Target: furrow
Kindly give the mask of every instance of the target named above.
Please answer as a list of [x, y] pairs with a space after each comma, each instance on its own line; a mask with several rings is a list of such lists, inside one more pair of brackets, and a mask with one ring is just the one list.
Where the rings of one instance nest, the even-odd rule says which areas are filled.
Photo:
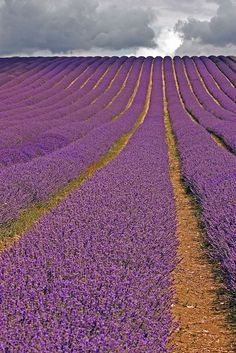
[[179, 243], [178, 252], [179, 262], [174, 273], [175, 302], [172, 308], [173, 314], [179, 322], [179, 327], [173, 335], [174, 352], [179, 353], [200, 353], [233, 353], [231, 342], [232, 337], [227, 328], [226, 319], [224, 314], [215, 310], [215, 303], [217, 300], [217, 293], [220, 289], [220, 285], [214, 281], [212, 270], [206, 258], [202, 245], [203, 240], [197, 217], [197, 206], [192, 197], [187, 191], [182, 179], [181, 166], [181, 160], [178, 153], [168, 111], [168, 98], [165, 91], [165, 82], [163, 78], [165, 120], [166, 136], [168, 147], [170, 172], [170, 176], [173, 188], [176, 208], [177, 236]]

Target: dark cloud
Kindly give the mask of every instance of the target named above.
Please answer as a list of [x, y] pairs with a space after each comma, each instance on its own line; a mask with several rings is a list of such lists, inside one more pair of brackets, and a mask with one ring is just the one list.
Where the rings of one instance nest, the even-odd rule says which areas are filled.
[[[236, 0], [117, 0], [0, 0], [0, 55], [50, 55], [54, 54], [93, 55], [173, 55], [180, 41], [179, 35], [182, 39], [182, 43], [175, 53], [179, 55], [194, 55], [217, 53], [232, 54], [236, 46]], [[223, 52], [222, 48], [226, 48], [227, 52]]]
[[103, 9], [98, 0], [67, 0], [59, 1], [53, 0], [49, 1], [43, 0], [6, 0], [0, 2], [0, 55], [9, 55], [21, 52], [33, 52], [37, 50], [49, 50], [53, 53], [64, 52], [64, 53], [76, 50], [85, 50], [89, 51], [92, 48], [96, 48], [118, 50], [137, 47], [155, 47], [154, 38], [155, 34], [150, 25], [153, 19], [152, 10], [141, 7], [131, 7], [111, 6], [111, 1]]
[[212, 17], [209, 21], [203, 21], [193, 18], [191, 18], [186, 21], [178, 21], [175, 27], [176, 31], [180, 33], [183, 39], [182, 47], [186, 47], [189, 42], [193, 41], [192, 44], [196, 43], [200, 46], [201, 44], [205, 44], [210, 46], [219, 47], [229, 46], [236, 45], [236, 3], [232, 1], [228, 0], [220, 0], [216, 1], [218, 3], [218, 7], [216, 15]]
[[192, 55], [198, 56], [203, 55], [207, 56], [212, 55], [235, 55], [236, 51], [236, 45], [231, 44], [222, 46], [218, 46], [211, 44], [205, 44], [196, 39], [192, 40], [184, 40], [183, 42], [178, 48], [175, 52], [175, 55], [183, 56], [185, 55], [194, 56]]

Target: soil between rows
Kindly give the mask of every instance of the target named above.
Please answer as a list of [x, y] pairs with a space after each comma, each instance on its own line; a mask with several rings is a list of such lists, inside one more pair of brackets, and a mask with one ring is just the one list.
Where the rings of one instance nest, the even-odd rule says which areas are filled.
[[180, 261], [174, 273], [175, 304], [172, 306], [173, 313], [179, 323], [179, 327], [173, 336], [172, 340], [175, 347], [174, 352], [179, 353], [227, 353], [234, 353], [233, 340], [233, 335], [227, 323], [227, 313], [222, 310], [217, 309], [215, 304], [218, 300], [217, 293], [221, 291], [221, 284], [215, 281], [212, 268], [207, 259], [203, 245], [203, 235], [199, 226], [199, 222], [197, 214], [197, 208], [192, 196], [188, 193], [182, 179], [180, 159], [179, 158], [175, 138], [173, 133], [167, 108], [167, 102], [165, 98], [165, 118], [166, 136], [168, 148], [170, 171], [170, 177], [173, 188], [176, 208], [177, 232], [177, 237], [179, 241], [178, 254]]

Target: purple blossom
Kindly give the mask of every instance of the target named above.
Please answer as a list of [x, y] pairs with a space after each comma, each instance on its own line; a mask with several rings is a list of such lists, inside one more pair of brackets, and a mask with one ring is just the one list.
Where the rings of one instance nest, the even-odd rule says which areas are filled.
[[[11, 249], [2, 253], [0, 260], [1, 298], [0, 308], [2, 312], [1, 319], [0, 341], [3, 349], [18, 353], [31, 351], [50, 352], [128, 352], [139, 353], [169, 352], [167, 345], [173, 325], [170, 305], [173, 301], [172, 280], [172, 273], [177, 261], [176, 253], [177, 241], [175, 234], [175, 212], [173, 192], [169, 177], [168, 152], [165, 137], [161, 72], [162, 60], [157, 58], [154, 62], [153, 86], [149, 110], [144, 122], [138, 129], [122, 152], [114, 160], [88, 180], [48, 214], [30, 231], [25, 234]], [[152, 60], [147, 58], [144, 65], [140, 89], [133, 107], [116, 126], [116, 131], [126, 129], [125, 123], [135, 112], [135, 107], [142, 110], [146, 97]]]

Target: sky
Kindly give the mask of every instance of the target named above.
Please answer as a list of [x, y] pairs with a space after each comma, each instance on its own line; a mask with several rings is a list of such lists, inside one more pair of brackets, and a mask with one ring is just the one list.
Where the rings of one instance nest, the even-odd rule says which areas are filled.
[[128, 55], [142, 56], [190, 55], [236, 55], [236, 0], [39, 0], [0, 0], [0, 56], [65, 55]]

